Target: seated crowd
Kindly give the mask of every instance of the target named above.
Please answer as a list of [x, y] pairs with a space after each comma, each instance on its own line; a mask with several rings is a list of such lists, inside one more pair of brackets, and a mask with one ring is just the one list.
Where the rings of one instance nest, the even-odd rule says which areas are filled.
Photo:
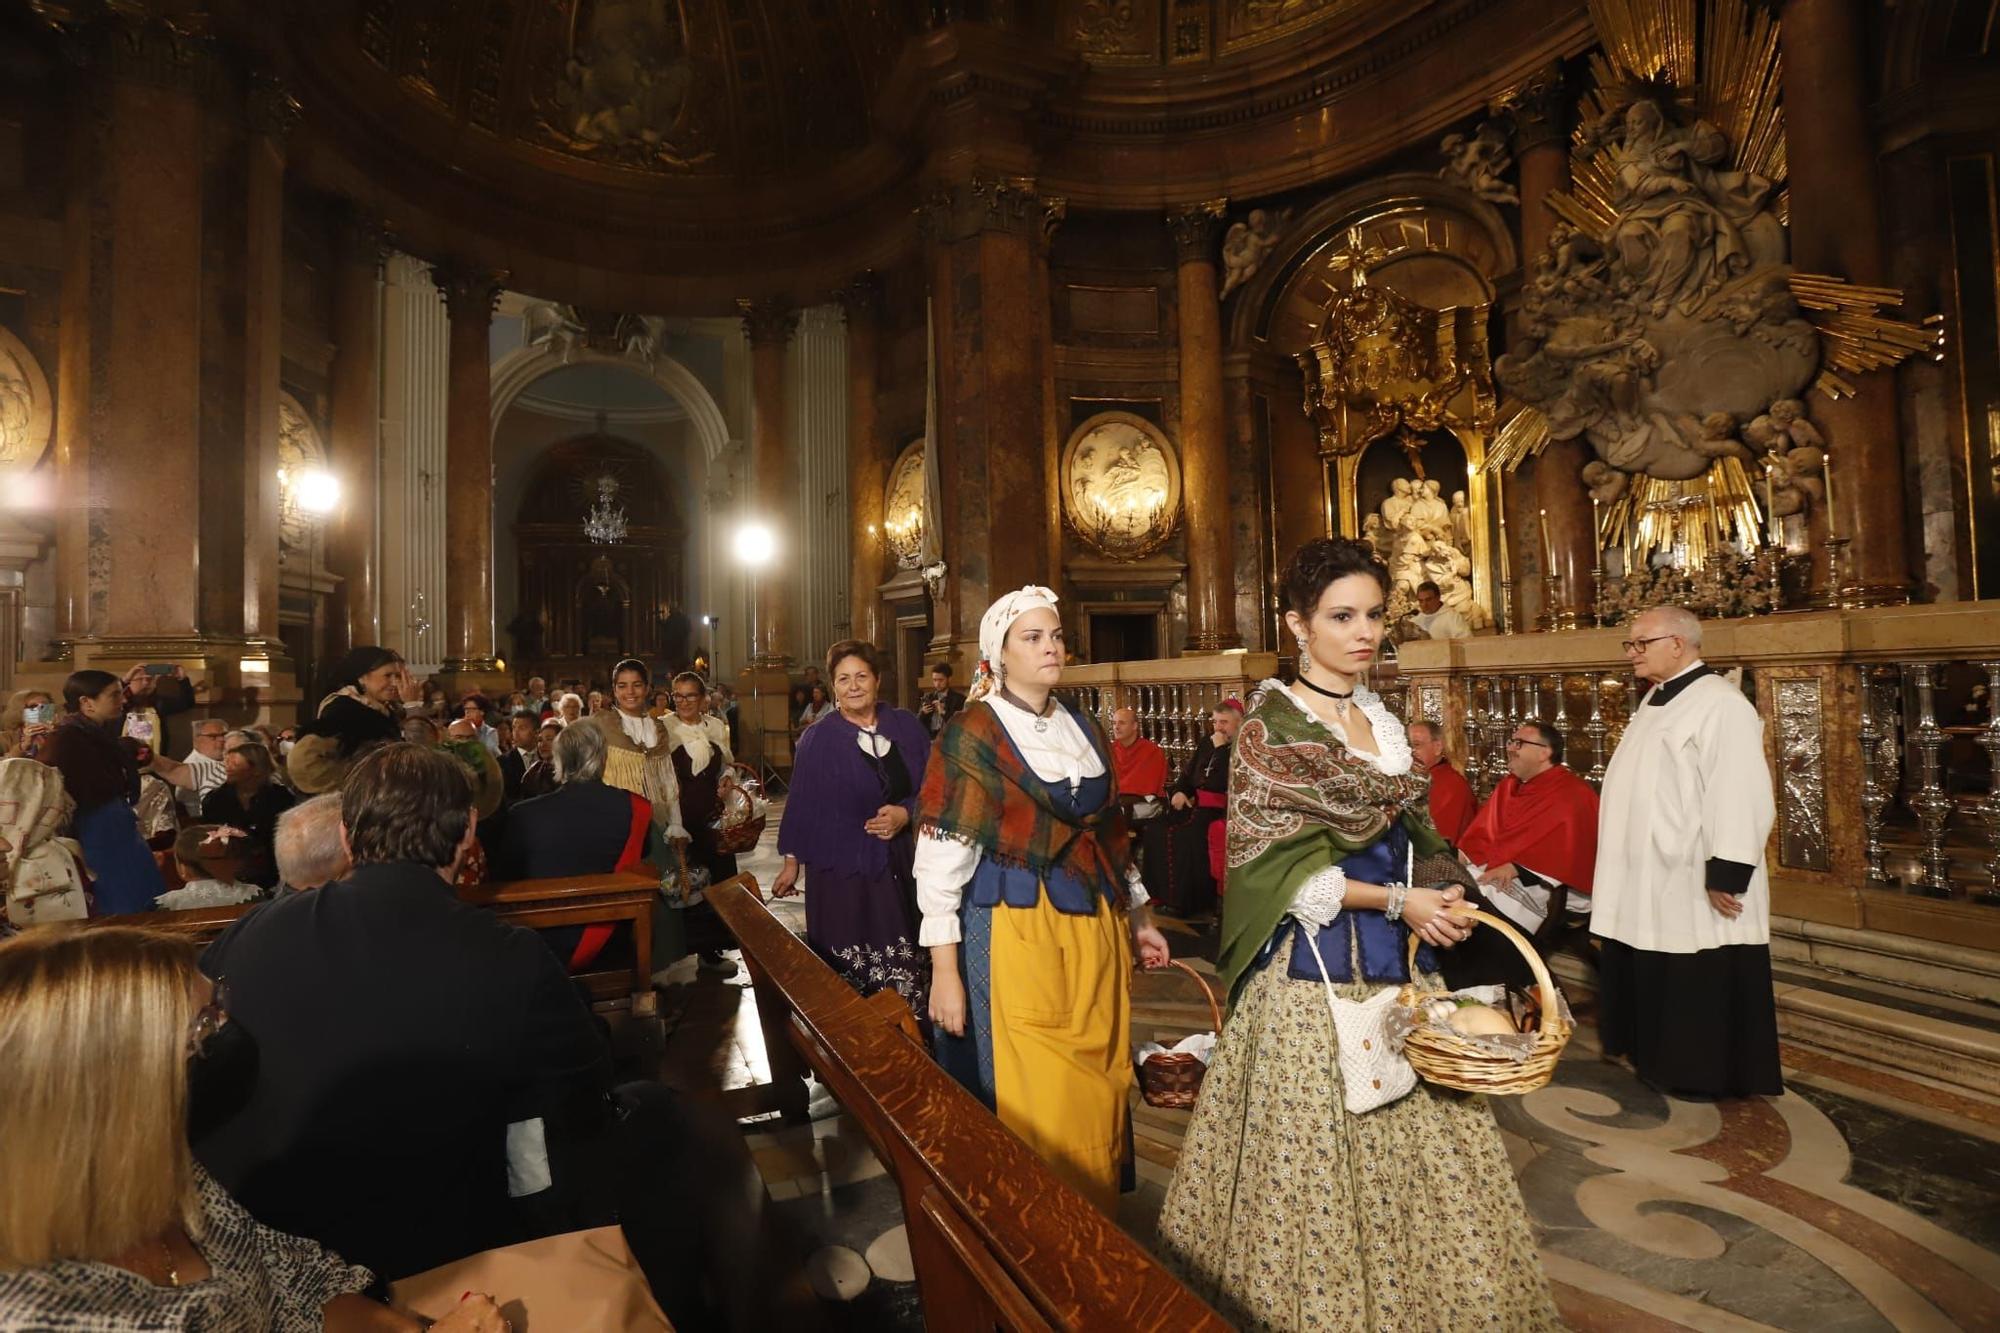
[[[58, 699], [33, 693], [9, 701], [0, 771], [0, 1061], [0, 1124], [0, 1327], [501, 1330], [508, 1292], [473, 1296], [430, 1325], [397, 1298], [394, 1283], [526, 1240], [615, 1225], [660, 1310], [679, 1328], [762, 1328], [799, 1323], [800, 1286], [775, 1270], [753, 1164], [730, 1119], [655, 1082], [617, 1082], [608, 1031], [571, 975], [617, 944], [608, 925], [528, 931], [458, 896], [465, 884], [697, 865], [717, 880], [735, 871], [716, 839], [717, 781], [731, 761], [732, 700], [687, 673], [656, 694], [644, 663], [622, 662], [595, 713], [536, 679], [504, 709], [417, 685], [394, 652], [369, 647], [348, 655], [311, 721], [293, 731], [195, 716], [184, 761], [164, 755], [163, 716], [191, 713], [198, 690], [178, 674], [74, 672]], [[83, 919], [254, 903], [203, 950], [188, 935]], [[709, 912], [686, 935], [717, 966], [727, 937]], [[678, 916], [702, 913], [685, 871], [673, 870]], [[636, 752], [624, 770], [607, 762], [614, 740]], [[164, 792], [163, 812], [144, 804], [152, 783]]]

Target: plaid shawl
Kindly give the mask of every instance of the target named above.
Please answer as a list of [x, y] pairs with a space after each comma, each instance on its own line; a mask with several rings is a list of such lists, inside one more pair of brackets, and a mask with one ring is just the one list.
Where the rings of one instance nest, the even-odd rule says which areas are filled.
[[961, 838], [982, 848], [986, 855], [1003, 864], [1031, 869], [1041, 876], [1058, 869], [1110, 894], [1115, 903], [1126, 902], [1125, 881], [1131, 858], [1129, 825], [1117, 798], [1115, 771], [1102, 734], [1086, 716], [1062, 703], [1103, 760], [1112, 791], [1103, 808], [1080, 821], [1055, 808], [1044, 785], [1028, 767], [991, 707], [969, 706], [951, 717], [941, 732], [919, 796], [920, 829], [929, 835]]

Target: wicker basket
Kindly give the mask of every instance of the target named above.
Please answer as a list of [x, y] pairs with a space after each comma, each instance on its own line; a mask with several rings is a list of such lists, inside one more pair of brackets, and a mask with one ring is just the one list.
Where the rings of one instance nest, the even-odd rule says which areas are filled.
[[732, 762], [720, 777], [718, 784], [719, 813], [713, 824], [718, 853], [728, 855], [747, 853], [757, 846], [766, 829], [767, 815], [757, 813], [756, 798], [761, 796], [761, 787], [754, 769], [740, 762]]
[[[1137, 1067], [1142, 1097], [1148, 1105], [1170, 1109], [1189, 1109], [1195, 1104], [1208, 1064], [1195, 1054], [1182, 1052], [1152, 1054]], [[1200, 985], [1208, 1003], [1215, 1032], [1219, 1034], [1222, 1022], [1219, 1006], [1213, 990], [1205, 979], [1185, 962], [1175, 960], [1170, 965], [1184, 971]]]
[[[1572, 1033], [1571, 1025], [1560, 1016], [1556, 989], [1547, 967], [1529, 941], [1511, 923], [1486, 911], [1461, 907], [1452, 910], [1451, 915], [1492, 927], [1506, 937], [1526, 958], [1543, 996], [1540, 1028], [1532, 1052], [1524, 1061], [1486, 1050], [1459, 1034], [1427, 1024], [1413, 1029], [1405, 1040], [1404, 1054], [1420, 1076], [1432, 1083], [1460, 1090], [1492, 1094], [1519, 1095], [1537, 1090], [1549, 1083], [1561, 1053]], [[1407, 1007], [1418, 1007], [1427, 995], [1412, 982], [1403, 986], [1397, 1002]], [[1409, 946], [1410, 971], [1414, 979], [1416, 954], [1421, 942], [1413, 932]]]

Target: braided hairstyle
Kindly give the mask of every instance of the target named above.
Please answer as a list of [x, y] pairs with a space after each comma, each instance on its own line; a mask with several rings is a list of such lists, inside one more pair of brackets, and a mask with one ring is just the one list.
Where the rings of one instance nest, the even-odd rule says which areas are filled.
[[1354, 575], [1366, 575], [1375, 579], [1386, 597], [1390, 587], [1388, 570], [1370, 544], [1356, 539], [1334, 537], [1313, 539], [1302, 544], [1292, 555], [1284, 568], [1281, 583], [1287, 609], [1296, 612], [1302, 619], [1310, 620], [1328, 586], [1342, 578]]

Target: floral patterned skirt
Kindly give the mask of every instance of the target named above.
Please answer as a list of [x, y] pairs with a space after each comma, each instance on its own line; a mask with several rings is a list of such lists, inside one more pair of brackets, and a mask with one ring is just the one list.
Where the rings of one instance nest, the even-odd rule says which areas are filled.
[[[1248, 982], [1215, 1050], [1159, 1224], [1162, 1259], [1229, 1321], [1247, 1330], [1327, 1330], [1342, 1333], [1511, 1333], [1562, 1328], [1542, 1271], [1525, 1209], [1492, 1114], [1482, 1098], [1420, 1084], [1408, 1096], [1360, 1116], [1347, 1114], [1323, 983], [1290, 979], [1274, 964]], [[1343, 998], [1365, 999], [1377, 986], [1337, 986]]]
[[865, 996], [891, 988], [909, 1002], [919, 1022], [928, 1021], [929, 951], [918, 947], [915, 915], [892, 873], [871, 876], [812, 865], [806, 868], [805, 897], [808, 944], [853, 988]]

